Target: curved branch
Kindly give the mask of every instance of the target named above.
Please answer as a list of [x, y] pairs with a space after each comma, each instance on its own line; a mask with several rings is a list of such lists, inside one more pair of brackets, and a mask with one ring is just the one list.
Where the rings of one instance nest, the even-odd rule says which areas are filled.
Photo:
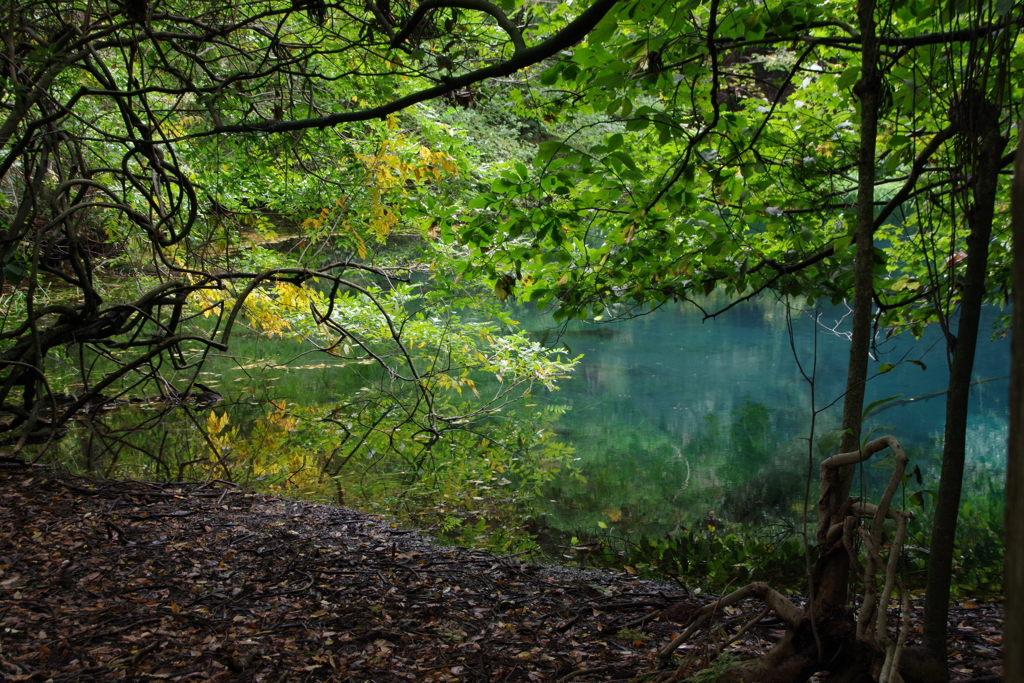
[[287, 121], [270, 121], [216, 126], [205, 132], [168, 141], [230, 133], [262, 132], [273, 133], [330, 127], [345, 123], [378, 119], [420, 103], [442, 96], [454, 90], [460, 90], [480, 81], [507, 76], [555, 55], [582, 40], [620, 0], [596, 0], [587, 10], [551, 37], [537, 45], [517, 51], [511, 59], [458, 76], [444, 79], [443, 83], [400, 98], [379, 106], [357, 111], [339, 112], [320, 117]]
[[876, 216], [874, 225], [876, 230], [882, 225], [892, 212], [902, 204], [909, 196], [925, 167], [926, 163], [938, 149], [940, 145], [954, 136], [957, 128], [951, 124], [935, 135], [916, 157], [910, 172], [902, 187], [886, 204]]
[[367, 0], [366, 5], [387, 35], [392, 44], [394, 43], [396, 39], [394, 29], [389, 19], [384, 14], [378, 6], [373, 0]]
[[66, 422], [104, 389], [118, 381], [125, 375], [143, 365], [167, 350], [185, 341], [194, 341], [202, 343], [222, 351], [226, 351], [227, 347], [200, 335], [184, 334], [166, 338], [152, 348], [146, 353], [105, 376], [103, 380], [93, 386], [90, 392], [86, 392], [66, 409], [55, 424], [58, 426]]
[[899, 441], [893, 435], [885, 435], [869, 442], [861, 450], [833, 455], [821, 463], [822, 469], [838, 469], [847, 465], [857, 464], [867, 460], [877, 453], [887, 448], [891, 448], [898, 456], [904, 452]]
[[520, 30], [514, 25], [500, 8], [487, 0], [427, 0], [418, 6], [406, 24], [391, 40], [390, 47], [395, 49], [412, 34], [429, 11], [442, 8], [457, 8], [480, 11], [493, 17], [501, 28], [508, 34], [514, 46], [516, 55], [526, 49]]

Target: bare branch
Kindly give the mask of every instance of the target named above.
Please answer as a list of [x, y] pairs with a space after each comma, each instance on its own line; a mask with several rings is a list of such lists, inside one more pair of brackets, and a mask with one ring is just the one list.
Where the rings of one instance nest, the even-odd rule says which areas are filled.
[[501, 28], [508, 34], [513, 44], [516, 54], [526, 49], [520, 30], [514, 25], [500, 8], [487, 0], [424, 0], [416, 9], [405, 25], [391, 40], [391, 48], [397, 48], [414, 32], [420, 23], [429, 12], [435, 9], [446, 8], [459, 8], [480, 11], [493, 17]]
[[620, 0], [597, 0], [578, 17], [551, 37], [539, 44], [516, 52], [510, 59], [458, 76], [443, 79], [442, 84], [399, 98], [391, 102], [367, 109], [347, 112], [337, 112], [320, 117], [287, 121], [272, 121], [216, 126], [204, 133], [184, 136], [180, 139], [228, 133], [262, 132], [275, 133], [336, 126], [343, 123], [379, 119], [407, 108], [485, 80], [507, 76], [555, 55], [581, 41]]

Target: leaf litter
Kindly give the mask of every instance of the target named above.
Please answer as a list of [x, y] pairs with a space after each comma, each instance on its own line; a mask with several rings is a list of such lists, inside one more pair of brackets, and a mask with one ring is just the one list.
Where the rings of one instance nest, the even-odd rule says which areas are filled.
[[[225, 481], [160, 483], [91, 479], [39, 467], [6, 466], [0, 469], [0, 679], [12, 681], [324, 681], [384, 683], [394, 681], [628, 681], [658, 667], [655, 653], [684, 627], [700, 606], [716, 599], [622, 573], [584, 571], [526, 563], [520, 558], [459, 547], [440, 547], [418, 532], [398, 529], [386, 520], [344, 508], [286, 500], [249, 492]], [[999, 680], [1002, 604], [968, 600], [951, 611], [951, 660], [955, 680]], [[741, 658], [763, 652], [783, 633], [780, 623], [768, 616], [729, 646]], [[714, 627], [717, 634], [739, 631], [762, 607], [754, 602], [721, 612]], [[671, 667], [689, 663], [694, 671], [707, 666], [714, 649], [712, 637], [683, 646]]]

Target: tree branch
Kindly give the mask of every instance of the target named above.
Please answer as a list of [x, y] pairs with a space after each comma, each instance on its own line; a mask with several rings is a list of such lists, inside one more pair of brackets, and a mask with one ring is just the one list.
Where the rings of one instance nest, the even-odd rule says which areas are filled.
[[391, 102], [364, 110], [333, 113], [325, 116], [287, 121], [272, 121], [216, 126], [203, 133], [183, 136], [181, 139], [231, 133], [261, 132], [272, 133], [331, 127], [344, 123], [379, 119], [412, 106], [467, 87], [475, 83], [489, 79], [507, 76], [555, 55], [581, 41], [620, 0], [597, 0], [587, 10], [551, 37], [539, 44], [519, 50], [508, 60], [458, 76], [444, 79], [442, 84], [397, 99]]
[[435, 9], [446, 8], [459, 8], [480, 11], [493, 17], [501, 28], [508, 34], [514, 46], [515, 55], [526, 49], [520, 30], [514, 25], [500, 8], [487, 0], [424, 0], [416, 9], [406, 24], [392, 39], [390, 45], [393, 49], [399, 47], [415, 30], [427, 13]]

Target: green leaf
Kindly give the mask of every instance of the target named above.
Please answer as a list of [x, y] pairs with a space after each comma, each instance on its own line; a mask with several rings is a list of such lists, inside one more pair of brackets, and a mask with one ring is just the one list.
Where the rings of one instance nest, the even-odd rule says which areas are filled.
[[889, 455], [879, 461], [873, 462], [870, 466], [874, 468], [884, 469], [895, 470], [896, 466], [896, 461], [894, 455]]
[[835, 83], [840, 90], [852, 87], [860, 76], [860, 66], [850, 66], [845, 69]]
[[835, 240], [833, 246], [835, 255], [840, 255], [846, 252], [853, 242], [853, 235], [850, 234]]
[[617, 28], [617, 21], [609, 17], [605, 17], [593, 30], [588, 37], [587, 41], [589, 45], [597, 45], [607, 42], [615, 32]]
[[549, 86], [554, 84], [557, 82], [560, 71], [560, 65], [556, 65], [544, 71], [540, 75], [540, 82], [542, 85]]
[[839, 445], [843, 435], [850, 430], [833, 430], [826, 433], [821, 436], [818, 441], [818, 447], [820, 455], [827, 456]]
[[904, 394], [898, 394], [872, 402], [866, 407], [862, 414], [862, 419], [868, 417], [872, 410], [879, 406], [904, 396]]
[[935, 498], [935, 492], [931, 490], [922, 489], [914, 492], [909, 498], [910, 501], [914, 503], [923, 508], [925, 499], [923, 494], [928, 494]]
[[3, 266], [3, 273], [5, 278], [11, 281], [15, 285], [19, 284], [22, 279], [29, 274], [29, 271], [16, 263], [8, 263]]
[[877, 372], [879, 374], [883, 374], [891, 371], [895, 366], [893, 363], [883, 363], [878, 367]]
[[621, 151], [618, 151], [611, 154], [610, 156], [617, 159], [622, 162], [625, 167], [635, 172], [640, 172], [632, 156]]
[[571, 153], [574, 151], [572, 147], [560, 141], [547, 141], [540, 144], [538, 148], [538, 152], [535, 161], [535, 165], [543, 165], [553, 159], [558, 153]]
[[658, 144], [662, 146], [667, 145], [674, 135], [673, 129], [666, 125], [656, 122], [656, 127], [659, 132], [659, 139]]

